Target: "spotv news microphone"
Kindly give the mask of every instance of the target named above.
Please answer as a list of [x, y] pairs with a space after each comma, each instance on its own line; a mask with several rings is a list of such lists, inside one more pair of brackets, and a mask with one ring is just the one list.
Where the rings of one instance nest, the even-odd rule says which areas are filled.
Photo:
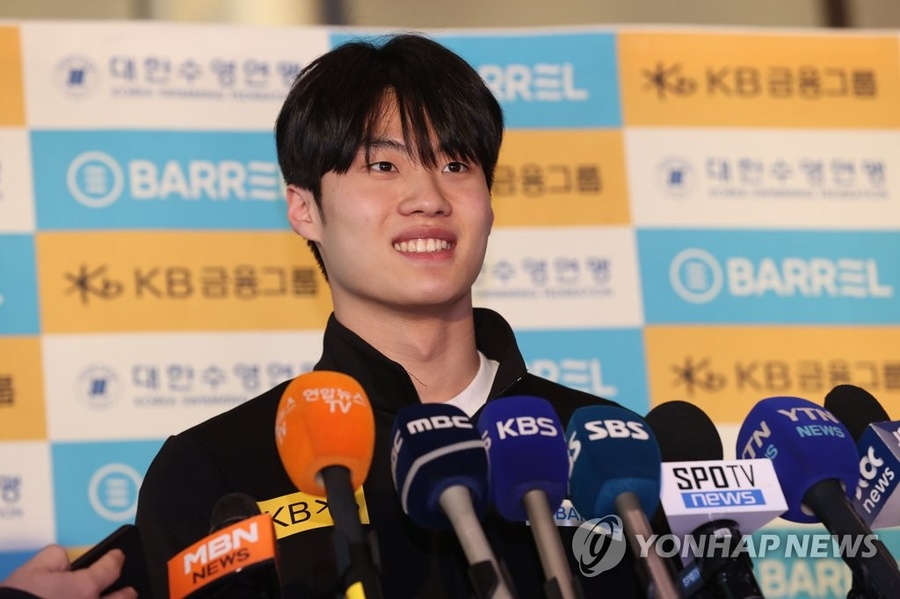
[[620, 407], [605, 405], [595, 405], [577, 408], [570, 418], [566, 431], [571, 462], [570, 497], [574, 506], [585, 519], [603, 518], [616, 513], [621, 518], [627, 542], [635, 556], [645, 564], [652, 588], [647, 590], [657, 597], [668, 599], [678, 597], [670, 572], [659, 554], [653, 550], [642, 557], [637, 535], [647, 540], [653, 536], [646, 514], [655, 512], [659, 504], [661, 460], [658, 445], [647, 423], [633, 412]]
[[362, 527], [354, 492], [361, 487], [369, 471], [374, 451], [375, 430], [373, 413], [368, 398], [358, 381], [346, 374], [330, 371], [313, 371], [294, 378], [283, 392], [276, 415], [275, 432], [277, 450], [286, 472], [296, 487], [305, 493], [326, 497], [330, 514], [334, 523], [336, 559], [345, 594], [352, 597], [380, 598], [382, 594], [378, 568]]
[[210, 534], [170, 559], [167, 563], [170, 599], [229, 598], [251, 598], [268, 599], [281, 597], [277, 549], [273, 524], [269, 514], [262, 514], [254, 500], [243, 493], [231, 493], [219, 499], [212, 511]]
[[810, 401], [795, 397], [772, 397], [760, 401], [752, 409], [742, 425], [737, 438], [737, 455], [742, 458], [768, 457], [773, 463], [789, 509], [781, 516], [790, 521], [806, 523], [821, 521], [829, 532], [840, 539], [849, 538], [866, 549], [841, 556], [854, 572], [861, 576], [877, 592], [888, 597], [900, 597], [900, 571], [895, 560], [880, 541], [875, 540], [871, 530], [854, 510], [846, 494], [854, 492], [858, 478], [858, 459], [855, 445], [848, 430], [827, 410]]
[[418, 525], [430, 529], [454, 529], [470, 567], [470, 576], [478, 598], [512, 598], [509, 585], [480, 524], [490, 502], [487, 453], [485, 445], [468, 416], [461, 409], [445, 404], [419, 404], [403, 407], [398, 411], [392, 430], [391, 466], [393, 479], [403, 511]]
[[857, 443], [857, 451], [859, 458], [859, 480], [851, 500], [857, 512], [868, 526], [874, 529], [900, 526], [900, 495], [898, 491], [898, 473], [900, 469], [900, 422], [890, 422], [890, 418], [879, 402], [869, 393], [862, 388], [851, 385], [838, 385], [825, 396], [825, 408], [831, 412], [846, 426]]
[[476, 424], [488, 451], [490, 470], [490, 495], [495, 508], [505, 520], [518, 522], [529, 521], [545, 576], [545, 591], [548, 599], [571, 599], [581, 596], [580, 589], [572, 576], [553, 514], [567, 496], [569, 462], [567, 445], [561, 423], [552, 405], [545, 399], [532, 396], [511, 396], [487, 402]]
[[648, 413], [647, 419], [658, 440], [663, 460], [661, 502], [672, 533], [683, 540], [682, 548], [684, 556], [695, 560], [678, 577], [679, 587], [686, 596], [704, 587], [716, 589], [713, 595], [739, 598], [758, 598], [763, 596], [754, 574], [752, 561], [746, 552], [734, 551], [743, 535], [755, 531], [788, 509], [771, 460], [723, 460], [723, 451], [718, 431], [712, 421], [699, 407], [685, 401], [673, 401], [659, 405]]

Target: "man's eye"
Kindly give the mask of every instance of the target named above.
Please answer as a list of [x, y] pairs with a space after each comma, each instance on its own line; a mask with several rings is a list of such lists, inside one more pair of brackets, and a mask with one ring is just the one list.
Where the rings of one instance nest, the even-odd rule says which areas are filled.
[[370, 164], [369, 167], [372, 170], [379, 172], [390, 172], [396, 169], [392, 163], [384, 161], [379, 161]]
[[445, 172], [459, 173], [464, 172], [468, 169], [466, 164], [459, 162], [451, 162], [444, 167]]

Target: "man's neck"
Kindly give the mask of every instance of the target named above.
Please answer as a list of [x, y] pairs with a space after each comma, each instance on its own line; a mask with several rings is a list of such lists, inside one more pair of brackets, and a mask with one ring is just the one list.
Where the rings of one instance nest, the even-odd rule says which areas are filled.
[[335, 316], [338, 321], [387, 357], [403, 366], [409, 375], [423, 403], [443, 402], [455, 396], [465, 389], [477, 374], [479, 366], [471, 305], [449, 313], [442, 313], [439, 317], [425, 313], [400, 313], [387, 309], [367, 310], [364, 314], [357, 310], [341, 310], [335, 305]]

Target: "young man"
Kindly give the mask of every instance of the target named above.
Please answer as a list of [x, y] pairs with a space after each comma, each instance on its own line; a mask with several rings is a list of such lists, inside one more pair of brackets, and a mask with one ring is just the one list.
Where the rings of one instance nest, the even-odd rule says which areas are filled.
[[[493, 219], [489, 192], [502, 138], [503, 119], [500, 107], [475, 70], [455, 54], [425, 37], [401, 34], [380, 44], [350, 43], [321, 56], [299, 75], [279, 114], [275, 133], [279, 160], [287, 185], [288, 215], [293, 230], [307, 240], [329, 282], [334, 310], [325, 330], [323, 354], [315, 369], [341, 371], [359, 380], [371, 401], [376, 421], [375, 456], [364, 486], [365, 503], [378, 543], [384, 597], [472, 597], [465, 557], [452, 531], [436, 532], [417, 527], [403, 514], [390, 474], [390, 429], [399, 408], [421, 402], [451, 402], [475, 418], [483, 403], [502, 396], [537, 395], [553, 402], [564, 425], [576, 407], [606, 401], [528, 374], [509, 325], [495, 312], [473, 308], [471, 288], [481, 268]], [[223, 495], [237, 490], [262, 501], [296, 493], [276, 454], [273, 422], [286, 382], [259, 397], [168, 440], [149, 469], [141, 490], [137, 520], [145, 542], [150, 570], [161, 593], [165, 589], [165, 561], [208, 533], [211, 506]], [[286, 597], [334, 597], [340, 586], [334, 560], [331, 527], [303, 530], [280, 540], [281, 572]], [[506, 522], [490, 513], [483, 524], [494, 552], [509, 570], [518, 597], [543, 597], [543, 572], [528, 526]], [[636, 594], [632, 566], [629, 560], [607, 574], [580, 581], [589, 597], [598, 589], [621, 598]], [[562, 532], [567, 551], [573, 529]]]

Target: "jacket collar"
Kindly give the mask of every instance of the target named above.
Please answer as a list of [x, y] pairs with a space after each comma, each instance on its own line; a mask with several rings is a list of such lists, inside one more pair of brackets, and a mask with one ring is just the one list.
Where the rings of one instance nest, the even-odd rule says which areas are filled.
[[[405, 405], [419, 403], [419, 399], [409, 376], [400, 364], [388, 358], [339, 322], [332, 312], [326, 326], [323, 342], [323, 354], [314, 369], [339, 371], [354, 377], [366, 391], [374, 410], [394, 413]], [[477, 348], [489, 358], [498, 362], [499, 366], [490, 394], [490, 399], [497, 397], [510, 387], [526, 373], [525, 361], [520, 353], [511, 327], [497, 312], [478, 307], [474, 311], [474, 323]]]

